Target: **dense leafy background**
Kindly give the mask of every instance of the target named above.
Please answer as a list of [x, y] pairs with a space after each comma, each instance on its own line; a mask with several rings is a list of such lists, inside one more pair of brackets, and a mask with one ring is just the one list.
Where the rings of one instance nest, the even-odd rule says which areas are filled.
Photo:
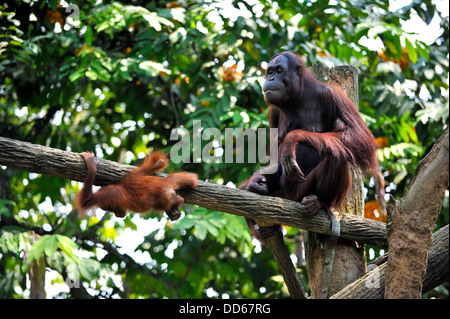
[[[138, 164], [149, 148], [169, 151], [174, 142], [169, 139], [172, 128], [183, 127], [192, 132], [193, 119], [201, 120], [204, 128], [248, 128], [267, 127], [266, 107], [261, 92], [265, 63], [277, 51], [290, 50], [300, 53], [308, 65], [319, 62], [331, 65], [351, 64], [359, 69], [359, 106], [364, 119], [382, 147], [378, 153], [389, 195], [400, 198], [410, 183], [417, 165], [448, 124], [448, 16], [443, 18], [432, 1], [414, 1], [392, 12], [387, 1], [279, 1], [255, 0], [243, 2], [176, 1], [82, 1], [71, 19], [66, 2], [22, 0], [2, 2], [0, 9], [0, 135], [76, 152], [91, 150], [99, 157], [125, 163]], [[271, 253], [252, 242], [242, 218], [197, 207], [186, 207], [184, 217], [176, 223], [169, 222], [165, 216], [153, 213], [143, 216], [130, 215], [122, 220], [101, 212], [81, 220], [72, 205], [80, 184], [68, 180], [0, 167], [0, 297], [21, 298], [30, 296], [29, 269], [44, 258], [46, 269], [46, 287], [48, 297], [140, 298], [213, 298], [230, 297], [263, 298], [287, 297]], [[236, 186], [257, 169], [257, 164], [194, 163], [170, 166], [198, 173], [201, 179]], [[437, 18], [443, 28], [427, 43], [403, 30], [400, 23], [418, 16], [426, 24]], [[377, 219], [373, 180], [367, 180], [366, 216]], [[298, 250], [298, 229], [287, 228], [287, 239], [293, 252]], [[435, 228], [448, 224], [448, 195]], [[446, 287], [441, 286], [427, 296], [449, 296]], [[368, 246], [368, 259], [378, 256], [381, 249]], [[81, 280], [81, 288], [69, 289], [68, 284]], [[302, 280], [307, 284], [304, 265], [300, 265]]]

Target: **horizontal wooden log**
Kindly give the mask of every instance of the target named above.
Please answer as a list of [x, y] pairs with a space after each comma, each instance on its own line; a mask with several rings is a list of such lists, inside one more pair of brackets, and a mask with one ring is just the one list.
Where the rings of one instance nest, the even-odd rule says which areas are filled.
[[[263, 223], [282, 224], [324, 234], [330, 234], [330, 221], [325, 211], [320, 211], [314, 215], [304, 214], [302, 205], [296, 202], [276, 197], [264, 196], [232, 188], [203, 181], [199, 181], [197, 188], [180, 190], [180, 194], [185, 197], [185, 202], [214, 210], [243, 216]], [[84, 161], [78, 153], [64, 151], [7, 138], [0, 136], [0, 164], [13, 168], [70, 179], [81, 182], [86, 173], [86, 166]], [[341, 223], [341, 237], [366, 244], [385, 247], [387, 243], [385, 224], [358, 216], [344, 214]], [[124, 175], [135, 167], [121, 164], [111, 161], [100, 159], [97, 175], [94, 184], [99, 186], [120, 182]]]

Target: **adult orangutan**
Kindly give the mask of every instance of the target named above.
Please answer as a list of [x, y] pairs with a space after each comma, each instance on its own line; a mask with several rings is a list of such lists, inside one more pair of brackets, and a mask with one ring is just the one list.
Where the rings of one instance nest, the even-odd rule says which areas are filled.
[[[297, 54], [290, 52], [283, 52], [273, 56], [268, 64], [263, 88], [264, 98], [269, 107], [269, 123], [271, 128], [278, 128], [279, 137], [278, 168], [275, 174], [256, 173], [239, 188], [265, 195], [277, 196], [300, 202], [308, 213], [313, 214], [323, 207], [329, 214], [331, 209], [339, 210], [351, 185], [350, 164], [361, 168], [364, 173], [375, 173], [377, 168], [375, 153], [377, 146], [375, 140], [360, 116], [356, 107], [339, 87], [316, 80]], [[249, 226], [256, 237], [260, 239], [272, 235], [274, 228], [259, 229], [252, 220], [247, 220]], [[255, 227], [260, 230], [255, 232]]]

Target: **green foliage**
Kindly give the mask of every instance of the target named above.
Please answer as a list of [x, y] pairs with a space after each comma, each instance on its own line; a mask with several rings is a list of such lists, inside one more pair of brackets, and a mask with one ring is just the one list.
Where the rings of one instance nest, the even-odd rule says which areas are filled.
[[[431, 1], [416, 1], [394, 12], [389, 11], [389, 1], [252, 1], [215, 3], [199, 1], [89, 1], [78, 2], [79, 16], [70, 16], [56, 1], [8, 1], [0, 6], [0, 135], [76, 152], [91, 150], [99, 157], [129, 164], [137, 164], [150, 149], [169, 150], [177, 142], [169, 139], [171, 129], [184, 127], [192, 134], [193, 120], [201, 120], [202, 127], [253, 129], [268, 126], [266, 108], [261, 92], [265, 63], [279, 50], [290, 50], [300, 53], [308, 65], [319, 62], [329, 65], [352, 64], [359, 69], [359, 108], [374, 136], [385, 142], [378, 153], [389, 195], [400, 198], [411, 181], [418, 164], [448, 123], [448, 17], [443, 17]], [[162, 214], [130, 215], [121, 220], [103, 212], [80, 219], [72, 206], [79, 184], [68, 180], [1, 167], [0, 175], [0, 297], [27, 298], [27, 273], [31, 262], [43, 257], [53, 279], [52, 287], [46, 286], [47, 295], [64, 298], [79, 296], [74, 289], [84, 289], [88, 295], [98, 298], [276, 298], [288, 296], [280, 281], [276, 264], [268, 251], [254, 246], [242, 218], [197, 207], [184, 206], [182, 219], [172, 224]], [[258, 163], [192, 162], [172, 164], [170, 168], [196, 172], [201, 179], [233, 187], [258, 170]], [[441, 32], [433, 43], [421, 41], [402, 29], [401, 22], [409, 20], [416, 15], [428, 24], [434, 16], [441, 19]], [[448, 196], [436, 226], [448, 224]], [[367, 201], [375, 198], [373, 183], [368, 182]], [[74, 283], [81, 279], [82, 288], [67, 287], [67, 278]], [[214, 152], [223, 151], [223, 136], [214, 146]], [[288, 240], [298, 235], [296, 229], [289, 229]], [[303, 265], [300, 277], [307, 283]], [[370, 45], [375, 41], [381, 45], [375, 49]], [[203, 147], [212, 140], [203, 140]]]
[[28, 252], [27, 259], [27, 263], [30, 263], [34, 260], [38, 260], [44, 254], [48, 257], [52, 257], [55, 253], [58, 248], [69, 258], [73, 260], [75, 263], [79, 263], [78, 257], [75, 253], [75, 251], [78, 247], [71, 239], [66, 236], [56, 234], [54, 235], [45, 235], [40, 238], [36, 241]]

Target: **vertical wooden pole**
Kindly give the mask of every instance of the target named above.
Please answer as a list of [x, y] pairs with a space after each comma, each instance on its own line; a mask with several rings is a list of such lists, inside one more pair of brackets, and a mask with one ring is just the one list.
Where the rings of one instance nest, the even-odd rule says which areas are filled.
[[[365, 274], [366, 270], [365, 251], [365, 246], [349, 240], [339, 239], [336, 246], [334, 261], [329, 290], [329, 297]], [[329, 236], [309, 232], [305, 232], [305, 252], [307, 269], [311, 291], [312, 298], [318, 298], [320, 294], [324, 267], [325, 265], [325, 249]], [[355, 104], [358, 108], [358, 86], [357, 69], [351, 66], [339, 66], [330, 69], [320, 64], [312, 66], [312, 70], [318, 80], [337, 85], [342, 88]], [[348, 195], [341, 214], [351, 214], [360, 216], [364, 216], [363, 177], [359, 168], [351, 169], [352, 183], [352, 191]]]
[[[31, 264], [28, 273], [30, 281], [30, 299], [46, 299], [45, 285], [46, 263], [44, 254], [38, 260], [34, 260]], [[32, 244], [39, 239], [39, 235], [35, 234], [31, 234], [31, 242]]]

